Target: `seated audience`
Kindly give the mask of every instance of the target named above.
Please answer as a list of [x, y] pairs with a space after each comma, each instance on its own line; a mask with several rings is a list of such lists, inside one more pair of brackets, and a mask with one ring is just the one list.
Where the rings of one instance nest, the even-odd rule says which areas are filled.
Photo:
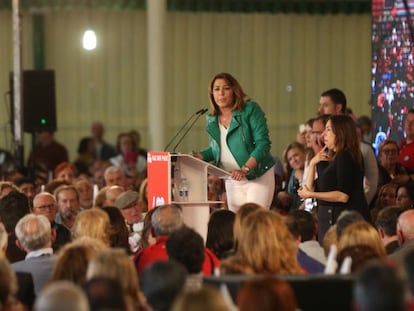
[[206, 247], [210, 249], [219, 259], [225, 258], [234, 253], [234, 240], [233, 229], [235, 218], [235, 213], [229, 210], [223, 210], [215, 210], [210, 216], [208, 224], [207, 236], [206, 241]]
[[355, 308], [356, 310], [365, 311], [387, 311], [391, 310], [396, 311], [404, 311], [408, 310], [409, 303], [408, 298], [408, 290], [405, 282], [394, 267], [383, 264], [377, 264], [368, 267], [363, 271], [361, 273], [355, 283], [353, 293]]
[[0, 218], [8, 234], [8, 246], [6, 252], [6, 257], [11, 263], [22, 260], [26, 257], [26, 252], [17, 247], [16, 242], [17, 238], [15, 233], [15, 229], [16, 225], [21, 218], [30, 213], [30, 211], [27, 197], [22, 193], [14, 191], [1, 199], [0, 200]]
[[83, 290], [78, 286], [68, 281], [58, 281], [47, 286], [36, 300], [34, 308], [34, 311], [89, 311], [89, 306], [87, 298]]
[[396, 205], [397, 205], [404, 208], [409, 209], [414, 207], [414, 184], [412, 183], [408, 183], [410, 184], [401, 185], [397, 187], [396, 194]]
[[[134, 258], [135, 265], [139, 274], [148, 266], [152, 263], [158, 260], [168, 260], [168, 255], [165, 248], [165, 244], [168, 238], [172, 233], [181, 228], [184, 224], [182, 211], [180, 206], [176, 204], [170, 204], [166, 205], [158, 206], [152, 214], [151, 221], [152, 229], [157, 240], [155, 244], [147, 247], [138, 251]], [[203, 265], [202, 271], [204, 275], [212, 275], [219, 262], [216, 256], [209, 250], [205, 247], [205, 259]]]
[[52, 242], [52, 246], [55, 252], [60, 248], [67, 243], [71, 242], [71, 232], [64, 225], [56, 223], [55, 220], [57, 213], [57, 203], [55, 197], [51, 194], [47, 192], [41, 192], [35, 196], [33, 202], [33, 206], [32, 213], [36, 215], [43, 215], [47, 217], [51, 224], [54, 235], [54, 238]]
[[241, 285], [237, 297], [237, 305], [239, 311], [254, 311], [258, 310], [263, 311], [272, 311], [276, 310], [281, 311], [294, 311], [298, 310], [298, 306], [294, 292], [292, 288], [288, 282], [270, 277], [254, 279], [245, 282]]
[[375, 223], [377, 217], [379, 212], [386, 207], [396, 205], [396, 203], [397, 185], [393, 183], [388, 183], [384, 185], [379, 189], [378, 194], [375, 200], [374, 201], [374, 206], [371, 210], [370, 212], [372, 221]]
[[80, 179], [74, 180], [73, 184], [78, 191], [79, 193], [79, 199], [80, 207], [82, 210], [92, 208], [93, 206], [93, 185], [87, 179], [83, 178], [78, 178]]
[[95, 277], [85, 282], [83, 288], [87, 295], [89, 303], [90, 311], [117, 310], [125, 310], [129, 311], [127, 308], [126, 299], [121, 286], [119, 282], [113, 279], [105, 277]]
[[215, 288], [205, 286], [199, 289], [191, 291], [185, 291], [177, 297], [170, 311], [186, 311], [190, 310], [205, 311], [231, 311], [230, 306], [226, 302], [220, 292]]
[[52, 244], [51, 227], [49, 220], [45, 216], [41, 215], [28, 214], [21, 219], [17, 224], [15, 230], [18, 239], [17, 242], [18, 247], [24, 250], [27, 254], [26, 258], [22, 261], [18, 261], [12, 264], [13, 268], [16, 272], [26, 272], [31, 273], [33, 277], [35, 293], [38, 296], [43, 287], [45, 286], [50, 276], [54, 263]]
[[110, 245], [110, 225], [109, 218], [108, 214], [101, 209], [97, 208], [86, 210], [81, 211], [76, 217], [72, 229], [72, 238], [74, 241], [80, 238], [85, 236], [97, 239], [102, 241], [105, 245]]
[[259, 274], [263, 273], [286, 274], [300, 274], [304, 272], [297, 261], [297, 247], [292, 235], [288, 229], [281, 216], [272, 211], [260, 210], [253, 213], [246, 218], [242, 225], [243, 229], [241, 230], [235, 255], [220, 262], [220, 270], [222, 274]]
[[88, 267], [87, 274], [87, 281], [96, 277], [106, 277], [118, 281], [121, 285], [121, 287], [126, 298], [127, 310], [134, 310], [138, 309], [143, 310], [148, 310], [144, 295], [142, 293], [139, 286], [137, 274], [132, 262], [126, 253], [120, 249], [108, 249], [95, 255], [92, 259]]
[[407, 210], [400, 214], [398, 218], [397, 225], [397, 232], [398, 240], [400, 245], [398, 249], [396, 249], [390, 256], [389, 254], [389, 259], [393, 262], [398, 266], [402, 267], [404, 260], [405, 256], [413, 250], [414, 250], [414, 210]]
[[56, 258], [55, 263], [50, 279], [52, 283], [56, 281], [63, 280], [70, 281], [80, 286], [85, 282], [87, 269], [89, 263], [95, 254], [99, 251], [105, 250], [108, 246], [103, 243], [102, 241], [97, 239], [84, 237], [68, 244], [62, 247], [59, 251]]
[[113, 206], [107, 206], [102, 208], [103, 211], [107, 213], [109, 218], [110, 224], [110, 232], [109, 239], [111, 247], [116, 247], [124, 249], [128, 254], [132, 254], [131, 248], [129, 242], [129, 235], [130, 233], [124, 218], [121, 213], [119, 209]]
[[77, 173], [75, 165], [69, 162], [63, 162], [56, 166], [54, 170], [54, 179], [57, 180], [63, 180], [69, 183], [71, 185], [77, 176]]
[[388, 206], [390, 207], [386, 207], [379, 212], [376, 220], [375, 225], [385, 248], [387, 255], [392, 254], [399, 246], [398, 238], [397, 233], [397, 224], [398, 218], [401, 213], [406, 209], [399, 207]]
[[169, 311], [171, 308], [176, 298], [183, 290], [187, 279], [187, 271], [183, 265], [174, 261], [168, 260], [170, 261], [159, 261], [155, 262], [143, 270], [139, 279], [141, 288], [149, 304], [154, 311]]

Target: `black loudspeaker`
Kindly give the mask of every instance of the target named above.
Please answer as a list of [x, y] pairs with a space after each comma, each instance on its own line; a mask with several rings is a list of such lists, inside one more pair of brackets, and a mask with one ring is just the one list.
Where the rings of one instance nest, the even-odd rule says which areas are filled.
[[[54, 70], [26, 70], [22, 72], [22, 96], [23, 118], [23, 128], [24, 132], [33, 133], [41, 131], [48, 131], [55, 132], [57, 128], [56, 115], [55, 75]], [[13, 72], [10, 75], [11, 99], [11, 108], [12, 116], [11, 120], [13, 129], [14, 119]]]

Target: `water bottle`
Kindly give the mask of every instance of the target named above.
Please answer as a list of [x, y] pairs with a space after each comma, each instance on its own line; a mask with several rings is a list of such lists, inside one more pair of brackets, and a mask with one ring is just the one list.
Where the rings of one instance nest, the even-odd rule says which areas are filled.
[[188, 178], [182, 177], [181, 178], [179, 186], [179, 201], [184, 202], [188, 202], [189, 200], [189, 195], [187, 179]]

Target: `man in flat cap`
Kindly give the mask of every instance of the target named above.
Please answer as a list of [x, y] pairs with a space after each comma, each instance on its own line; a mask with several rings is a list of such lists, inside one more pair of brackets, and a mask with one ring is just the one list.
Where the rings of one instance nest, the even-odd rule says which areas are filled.
[[117, 197], [115, 201], [115, 205], [121, 212], [130, 231], [129, 242], [132, 252], [135, 253], [139, 246], [139, 242], [141, 238], [141, 233], [143, 228], [142, 215], [142, 208], [139, 199], [139, 194], [135, 191], [129, 190], [124, 192]]

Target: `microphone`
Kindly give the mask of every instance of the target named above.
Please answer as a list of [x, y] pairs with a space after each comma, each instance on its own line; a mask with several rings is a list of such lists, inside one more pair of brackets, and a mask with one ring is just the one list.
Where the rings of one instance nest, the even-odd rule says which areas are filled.
[[[207, 109], [203, 108], [197, 111], [188, 118], [188, 119], [177, 132], [174, 136], [168, 143], [164, 148], [164, 151], [167, 151], [170, 146], [178, 136], [184, 129], [191, 120], [196, 116], [200, 116], [209, 110]], [[185, 137], [185, 134], [184, 135]]]
[[192, 128], [199, 118], [203, 115], [209, 110], [207, 109], [200, 109], [198, 114], [196, 113], [197, 116], [196, 117], [184, 133], [181, 137], [177, 143], [174, 147], [173, 150], [173, 154], [176, 150], [176, 149], [178, 146], [182, 141], [187, 134]]

